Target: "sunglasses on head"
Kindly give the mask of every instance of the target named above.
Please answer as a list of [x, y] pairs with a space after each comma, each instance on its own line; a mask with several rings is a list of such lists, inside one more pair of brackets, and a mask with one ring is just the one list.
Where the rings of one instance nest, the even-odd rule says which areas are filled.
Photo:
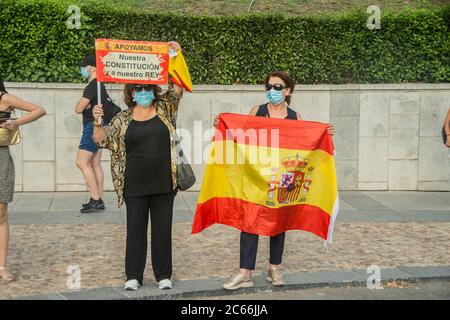
[[133, 88], [135, 92], [141, 92], [142, 90], [149, 91], [153, 91], [153, 86], [151, 85], [135, 85]]
[[289, 86], [287, 86], [283, 84], [267, 84], [265, 85], [266, 91], [270, 91], [272, 88], [277, 91], [280, 91], [288, 87]]

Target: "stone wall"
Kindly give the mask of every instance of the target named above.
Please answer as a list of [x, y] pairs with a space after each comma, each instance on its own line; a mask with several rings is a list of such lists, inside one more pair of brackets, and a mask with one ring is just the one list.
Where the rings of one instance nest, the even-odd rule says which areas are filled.
[[[449, 150], [442, 144], [441, 135], [442, 124], [450, 104], [450, 84], [382, 84], [376, 85], [297, 85], [291, 105], [307, 120], [333, 123], [336, 129], [335, 141], [339, 186], [341, 190], [431, 190], [450, 191], [450, 165]], [[74, 106], [81, 97], [84, 85], [74, 84], [64, 84], [6, 83], [7, 89], [13, 94], [46, 108], [48, 112], [47, 116], [22, 128], [23, 143], [11, 148], [16, 166], [16, 191], [75, 191], [86, 190], [82, 176], [75, 165], [75, 158], [81, 134], [82, 123], [81, 116], [74, 113]], [[187, 129], [192, 135], [195, 121], [198, 130], [210, 129], [214, 117], [221, 112], [248, 113], [251, 107], [265, 102], [263, 86], [236, 86], [199, 85], [194, 87], [194, 93], [185, 93], [181, 103], [178, 119], [178, 128]], [[108, 84], [107, 88], [112, 98], [123, 108], [122, 85]], [[106, 180], [105, 185], [107, 190], [112, 190], [109, 166], [109, 156], [106, 150], [103, 155]], [[198, 180], [192, 191], [200, 189], [204, 165], [192, 160]], [[205, 146], [209, 143], [200, 131], [187, 143]]]

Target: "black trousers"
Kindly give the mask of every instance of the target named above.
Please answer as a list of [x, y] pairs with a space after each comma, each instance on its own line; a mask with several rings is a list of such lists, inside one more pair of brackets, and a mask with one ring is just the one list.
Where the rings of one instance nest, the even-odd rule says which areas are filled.
[[151, 254], [153, 271], [157, 282], [164, 279], [170, 279], [172, 275], [172, 231], [173, 209], [174, 198], [177, 193], [167, 193], [165, 194], [150, 195], [138, 197], [126, 197], [125, 201], [127, 208], [127, 231], [126, 248], [125, 269], [127, 280], [136, 279], [142, 285], [147, 256], [147, 239], [149, 216], [150, 210], [151, 224]]
[[[259, 236], [255, 234], [245, 233], [247, 232], [241, 232], [240, 241], [240, 268], [254, 270], [256, 263], [257, 251]], [[286, 233], [282, 233], [278, 235], [270, 237], [270, 256], [269, 263], [274, 265], [278, 265], [282, 263], [282, 254], [283, 256], [285, 237]]]

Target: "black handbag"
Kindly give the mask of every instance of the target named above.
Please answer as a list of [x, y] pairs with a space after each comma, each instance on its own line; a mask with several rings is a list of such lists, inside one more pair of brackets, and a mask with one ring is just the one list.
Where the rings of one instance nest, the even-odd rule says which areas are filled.
[[196, 181], [196, 178], [192, 168], [189, 163], [181, 147], [181, 142], [176, 133], [174, 133], [174, 140], [176, 144], [177, 160], [177, 185], [179, 190], [184, 191], [188, 189], [193, 186]]
[[107, 97], [107, 104], [104, 109], [105, 111], [104, 110], [105, 115], [103, 120], [105, 124], [109, 124], [114, 117], [120, 112], [122, 111], [120, 107], [114, 103], [114, 102], [108, 95]]

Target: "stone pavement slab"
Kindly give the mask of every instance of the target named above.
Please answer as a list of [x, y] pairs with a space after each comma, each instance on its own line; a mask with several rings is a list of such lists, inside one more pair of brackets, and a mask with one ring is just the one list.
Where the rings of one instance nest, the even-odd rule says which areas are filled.
[[11, 225], [28, 224], [42, 224], [46, 223], [46, 216], [47, 216], [45, 212], [36, 212], [38, 213], [30, 212], [16, 212], [13, 214], [9, 214], [8, 216], [8, 220]]
[[449, 222], [450, 220], [450, 215], [449, 211], [437, 211], [439, 210], [433, 211], [424, 210], [422, 211], [403, 211], [399, 212], [400, 216], [404, 217], [410, 221], [424, 222], [429, 221], [436, 221]]
[[392, 210], [399, 211], [429, 211], [430, 209], [438, 211], [450, 211], [450, 197], [448, 192], [420, 192], [398, 191], [390, 191], [388, 192], [364, 192], [364, 194], [386, 207]]
[[45, 294], [28, 296], [20, 297], [15, 297], [14, 300], [55, 300], [53, 301], [60, 300], [69, 300], [61, 294], [59, 293], [51, 293], [49, 294]]
[[411, 278], [415, 277], [418, 278], [430, 278], [449, 277], [450, 275], [450, 270], [444, 267], [439, 267], [431, 266], [426, 268], [407, 266], [404, 266], [397, 268], [401, 271], [408, 273], [412, 275]]
[[357, 191], [344, 191], [346, 192], [341, 191], [339, 194], [340, 199], [350, 206], [359, 210], [374, 211], [381, 211], [385, 212], [388, 211], [392, 211], [392, 210], [365, 192]]
[[[341, 221], [347, 221], [364, 222], [368, 221], [375, 222], [405, 222], [411, 220], [407, 217], [403, 216], [399, 213], [394, 211], [377, 211], [360, 210], [356, 211], [339, 211], [337, 219]], [[424, 216], [422, 214], [420, 217]]]
[[358, 209], [352, 206], [343, 200], [342, 197], [339, 200], [339, 210], [342, 211], [349, 211], [353, 212], [358, 211]]
[[398, 267], [396, 268], [384, 268], [381, 273], [381, 277], [382, 281], [397, 280], [406, 280], [411, 279], [411, 273], [408, 273], [403, 271]]
[[340, 272], [332, 271], [323, 271], [308, 273], [307, 275], [312, 278], [316, 280], [316, 282], [325, 284], [329, 284], [329, 285], [337, 283], [364, 283], [367, 281], [368, 275], [365, 270], [361, 271], [362, 270], [347, 270], [343, 271], [338, 271]]
[[30, 212], [28, 211], [35, 212], [44, 212], [48, 211], [51, 206], [55, 193], [25, 193], [21, 194], [15, 203], [14, 206], [10, 212]]
[[83, 192], [59, 192], [54, 194], [51, 204], [48, 211], [52, 212], [56, 212], [73, 211], [73, 208], [78, 208], [81, 204], [89, 202], [88, 195]]
[[117, 291], [110, 287], [102, 287], [100, 288], [96, 288], [92, 289], [60, 293], [65, 299], [70, 300], [112, 300], [123, 299], [125, 296]]

